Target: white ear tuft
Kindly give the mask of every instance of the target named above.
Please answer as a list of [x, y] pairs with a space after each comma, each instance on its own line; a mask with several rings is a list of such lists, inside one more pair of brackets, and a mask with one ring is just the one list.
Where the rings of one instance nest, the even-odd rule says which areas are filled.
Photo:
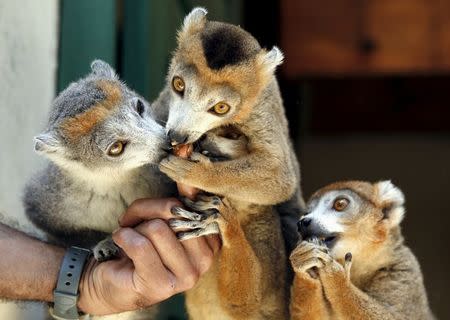
[[98, 76], [114, 79], [118, 79], [115, 71], [109, 64], [102, 60], [98, 59], [95, 59], [91, 64], [91, 69], [94, 74]]
[[404, 195], [402, 191], [394, 185], [392, 183], [390, 180], [386, 180], [377, 183], [376, 185], [378, 189], [378, 200], [383, 207], [383, 212], [388, 220], [391, 222], [391, 226], [396, 226], [402, 221], [405, 211], [403, 206], [405, 201]]
[[181, 33], [189, 32], [199, 27], [203, 27], [204, 24], [206, 20], [207, 11], [205, 8], [199, 7], [195, 7], [184, 19], [184, 20]]
[[35, 142], [35, 144], [34, 148], [37, 153], [45, 153], [43, 154], [53, 153], [57, 152], [60, 146], [60, 143], [53, 133], [42, 133], [34, 138]]
[[274, 46], [270, 51], [266, 53], [263, 59], [263, 65], [265, 66], [268, 73], [272, 73], [275, 71], [276, 67], [283, 63], [284, 57], [284, 55], [278, 47]]
[[377, 183], [379, 199], [380, 202], [388, 202], [393, 204], [396, 206], [400, 206], [404, 204], [404, 196], [402, 191], [394, 185], [392, 183], [390, 180], [385, 180], [387, 181], [382, 181]]

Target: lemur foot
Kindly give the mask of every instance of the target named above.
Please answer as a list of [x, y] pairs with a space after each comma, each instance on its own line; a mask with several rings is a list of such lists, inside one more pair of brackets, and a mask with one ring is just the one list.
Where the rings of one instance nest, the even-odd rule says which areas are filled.
[[187, 220], [172, 219], [169, 224], [174, 231], [185, 230], [193, 230], [180, 232], [176, 236], [181, 240], [185, 240], [211, 234], [218, 234], [219, 230], [218, 221], [221, 217], [219, 210], [222, 204], [222, 202], [220, 198], [216, 196], [209, 196], [200, 194], [195, 201], [186, 198], [182, 198], [182, 202], [190, 209], [200, 213], [191, 212], [182, 208], [178, 207], [173, 208], [172, 213]]
[[93, 249], [94, 258], [99, 262], [109, 260], [117, 256], [119, 252], [119, 248], [118, 247], [113, 241], [111, 237], [109, 237], [99, 242]]
[[177, 234], [177, 238], [181, 241], [182, 241], [203, 236], [214, 234], [219, 234], [220, 232], [217, 223], [213, 223], [205, 226], [204, 228], [196, 229], [192, 231], [188, 231], [180, 232]]

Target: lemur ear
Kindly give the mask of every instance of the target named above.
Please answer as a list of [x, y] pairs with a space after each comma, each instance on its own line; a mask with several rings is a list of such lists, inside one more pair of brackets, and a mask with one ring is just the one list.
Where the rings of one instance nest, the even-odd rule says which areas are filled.
[[182, 37], [189, 34], [193, 33], [203, 28], [206, 22], [207, 9], [200, 7], [195, 7], [184, 19], [183, 24], [181, 29], [178, 35], [178, 39], [181, 40]]
[[281, 51], [278, 47], [274, 46], [270, 51], [264, 53], [262, 60], [263, 67], [265, 68], [267, 73], [269, 74], [273, 74], [275, 70], [279, 65], [283, 63], [284, 57], [283, 53]]
[[381, 206], [384, 217], [386, 219], [390, 222], [391, 227], [399, 225], [402, 220], [404, 216], [405, 210], [403, 206], [405, 201], [403, 192], [397, 187], [393, 185], [391, 181], [387, 180], [388, 181], [382, 181], [377, 183], [376, 186], [378, 193], [378, 199]]
[[94, 74], [98, 76], [114, 79], [118, 79], [115, 71], [109, 64], [102, 60], [96, 59], [98, 60], [94, 60], [91, 64], [91, 69]]
[[55, 137], [54, 133], [48, 132], [39, 135], [34, 138], [35, 142], [35, 144], [34, 148], [37, 153], [44, 154], [56, 153], [60, 148], [60, 144], [59, 140]]

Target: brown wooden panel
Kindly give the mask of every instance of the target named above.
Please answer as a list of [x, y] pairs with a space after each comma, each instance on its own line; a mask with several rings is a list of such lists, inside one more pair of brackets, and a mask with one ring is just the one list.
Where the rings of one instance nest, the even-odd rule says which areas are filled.
[[354, 62], [359, 58], [355, 48], [359, 40], [358, 29], [360, 29], [360, 22], [361, 5], [354, 5], [362, 2], [355, 0], [342, 0], [338, 1], [330, 0], [283, 0], [281, 4], [281, 45], [286, 55], [284, 70], [289, 76], [319, 72], [345, 72], [359, 69], [359, 65]]
[[433, 24], [438, 22], [433, 21], [433, 14], [436, 7], [436, 0], [371, 0], [367, 2], [365, 22], [365, 27], [368, 37], [373, 38], [376, 48], [368, 61], [368, 71], [381, 72], [416, 72], [432, 70], [436, 61], [433, 61], [433, 52], [436, 45], [436, 39], [432, 36], [433, 28]]
[[439, 36], [438, 41], [438, 54], [437, 59], [442, 66], [450, 71], [450, 0], [437, 0], [438, 3], [436, 16], [440, 23], [436, 28], [436, 32]]
[[286, 62], [282, 72], [289, 78], [323, 75], [374, 74], [441, 73], [450, 72], [450, 0], [314, 0], [281, 0], [281, 44], [286, 56]]

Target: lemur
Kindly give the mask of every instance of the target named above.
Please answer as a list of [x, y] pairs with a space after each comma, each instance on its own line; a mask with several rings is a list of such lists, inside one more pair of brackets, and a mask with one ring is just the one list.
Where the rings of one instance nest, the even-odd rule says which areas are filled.
[[[118, 218], [134, 200], [141, 198], [170, 196], [175, 194], [175, 185], [158, 170], [158, 162], [167, 155], [168, 145], [164, 128], [156, 122], [148, 103], [140, 96], [125, 86], [117, 77], [114, 70], [105, 62], [98, 60], [91, 63], [92, 72], [82, 79], [71, 84], [54, 99], [46, 130], [35, 138], [35, 150], [50, 160], [45, 168], [31, 179], [26, 187], [23, 200], [27, 216], [37, 227], [45, 232], [50, 242], [65, 246], [76, 245], [93, 249], [96, 260], [102, 260], [112, 257], [116, 252], [117, 248], [109, 238], [112, 231], [118, 228]], [[121, 318], [133, 319], [138, 317], [139, 312], [131, 312]]]
[[219, 196], [200, 195], [195, 201], [185, 200], [186, 205], [198, 213], [179, 208], [173, 212], [186, 220], [173, 220], [170, 225], [175, 229], [192, 229], [178, 234], [182, 240], [207, 234], [220, 232], [223, 246], [211, 270], [201, 278], [197, 286], [186, 293], [187, 310], [191, 319], [287, 319], [286, 258], [280, 224], [280, 217], [274, 206], [290, 199], [302, 206], [299, 184], [298, 164], [288, 134], [288, 128], [281, 98], [274, 72], [283, 59], [281, 51], [275, 47], [268, 52], [260, 46], [254, 37], [239, 27], [221, 22], [207, 21], [205, 9], [195, 8], [185, 19], [178, 36], [178, 46], [174, 53], [167, 76], [167, 84], [156, 103], [155, 112], [168, 113], [166, 129], [173, 145], [198, 143], [204, 134], [219, 131], [215, 136], [223, 136], [232, 140], [236, 130], [238, 139], [245, 138], [242, 154], [233, 156], [227, 161], [212, 161], [200, 152], [194, 152], [188, 160], [171, 155], [160, 163], [161, 170], [174, 180]]
[[411, 251], [404, 243], [400, 227], [404, 214], [404, 194], [389, 181], [374, 183], [355, 181], [333, 183], [321, 189], [312, 196], [307, 205], [307, 213], [297, 224], [303, 240], [296, 248], [290, 257], [295, 276], [291, 291], [290, 319], [297, 320], [355, 319], [390, 320], [398, 320], [433, 319], [428, 303], [419, 263]]

